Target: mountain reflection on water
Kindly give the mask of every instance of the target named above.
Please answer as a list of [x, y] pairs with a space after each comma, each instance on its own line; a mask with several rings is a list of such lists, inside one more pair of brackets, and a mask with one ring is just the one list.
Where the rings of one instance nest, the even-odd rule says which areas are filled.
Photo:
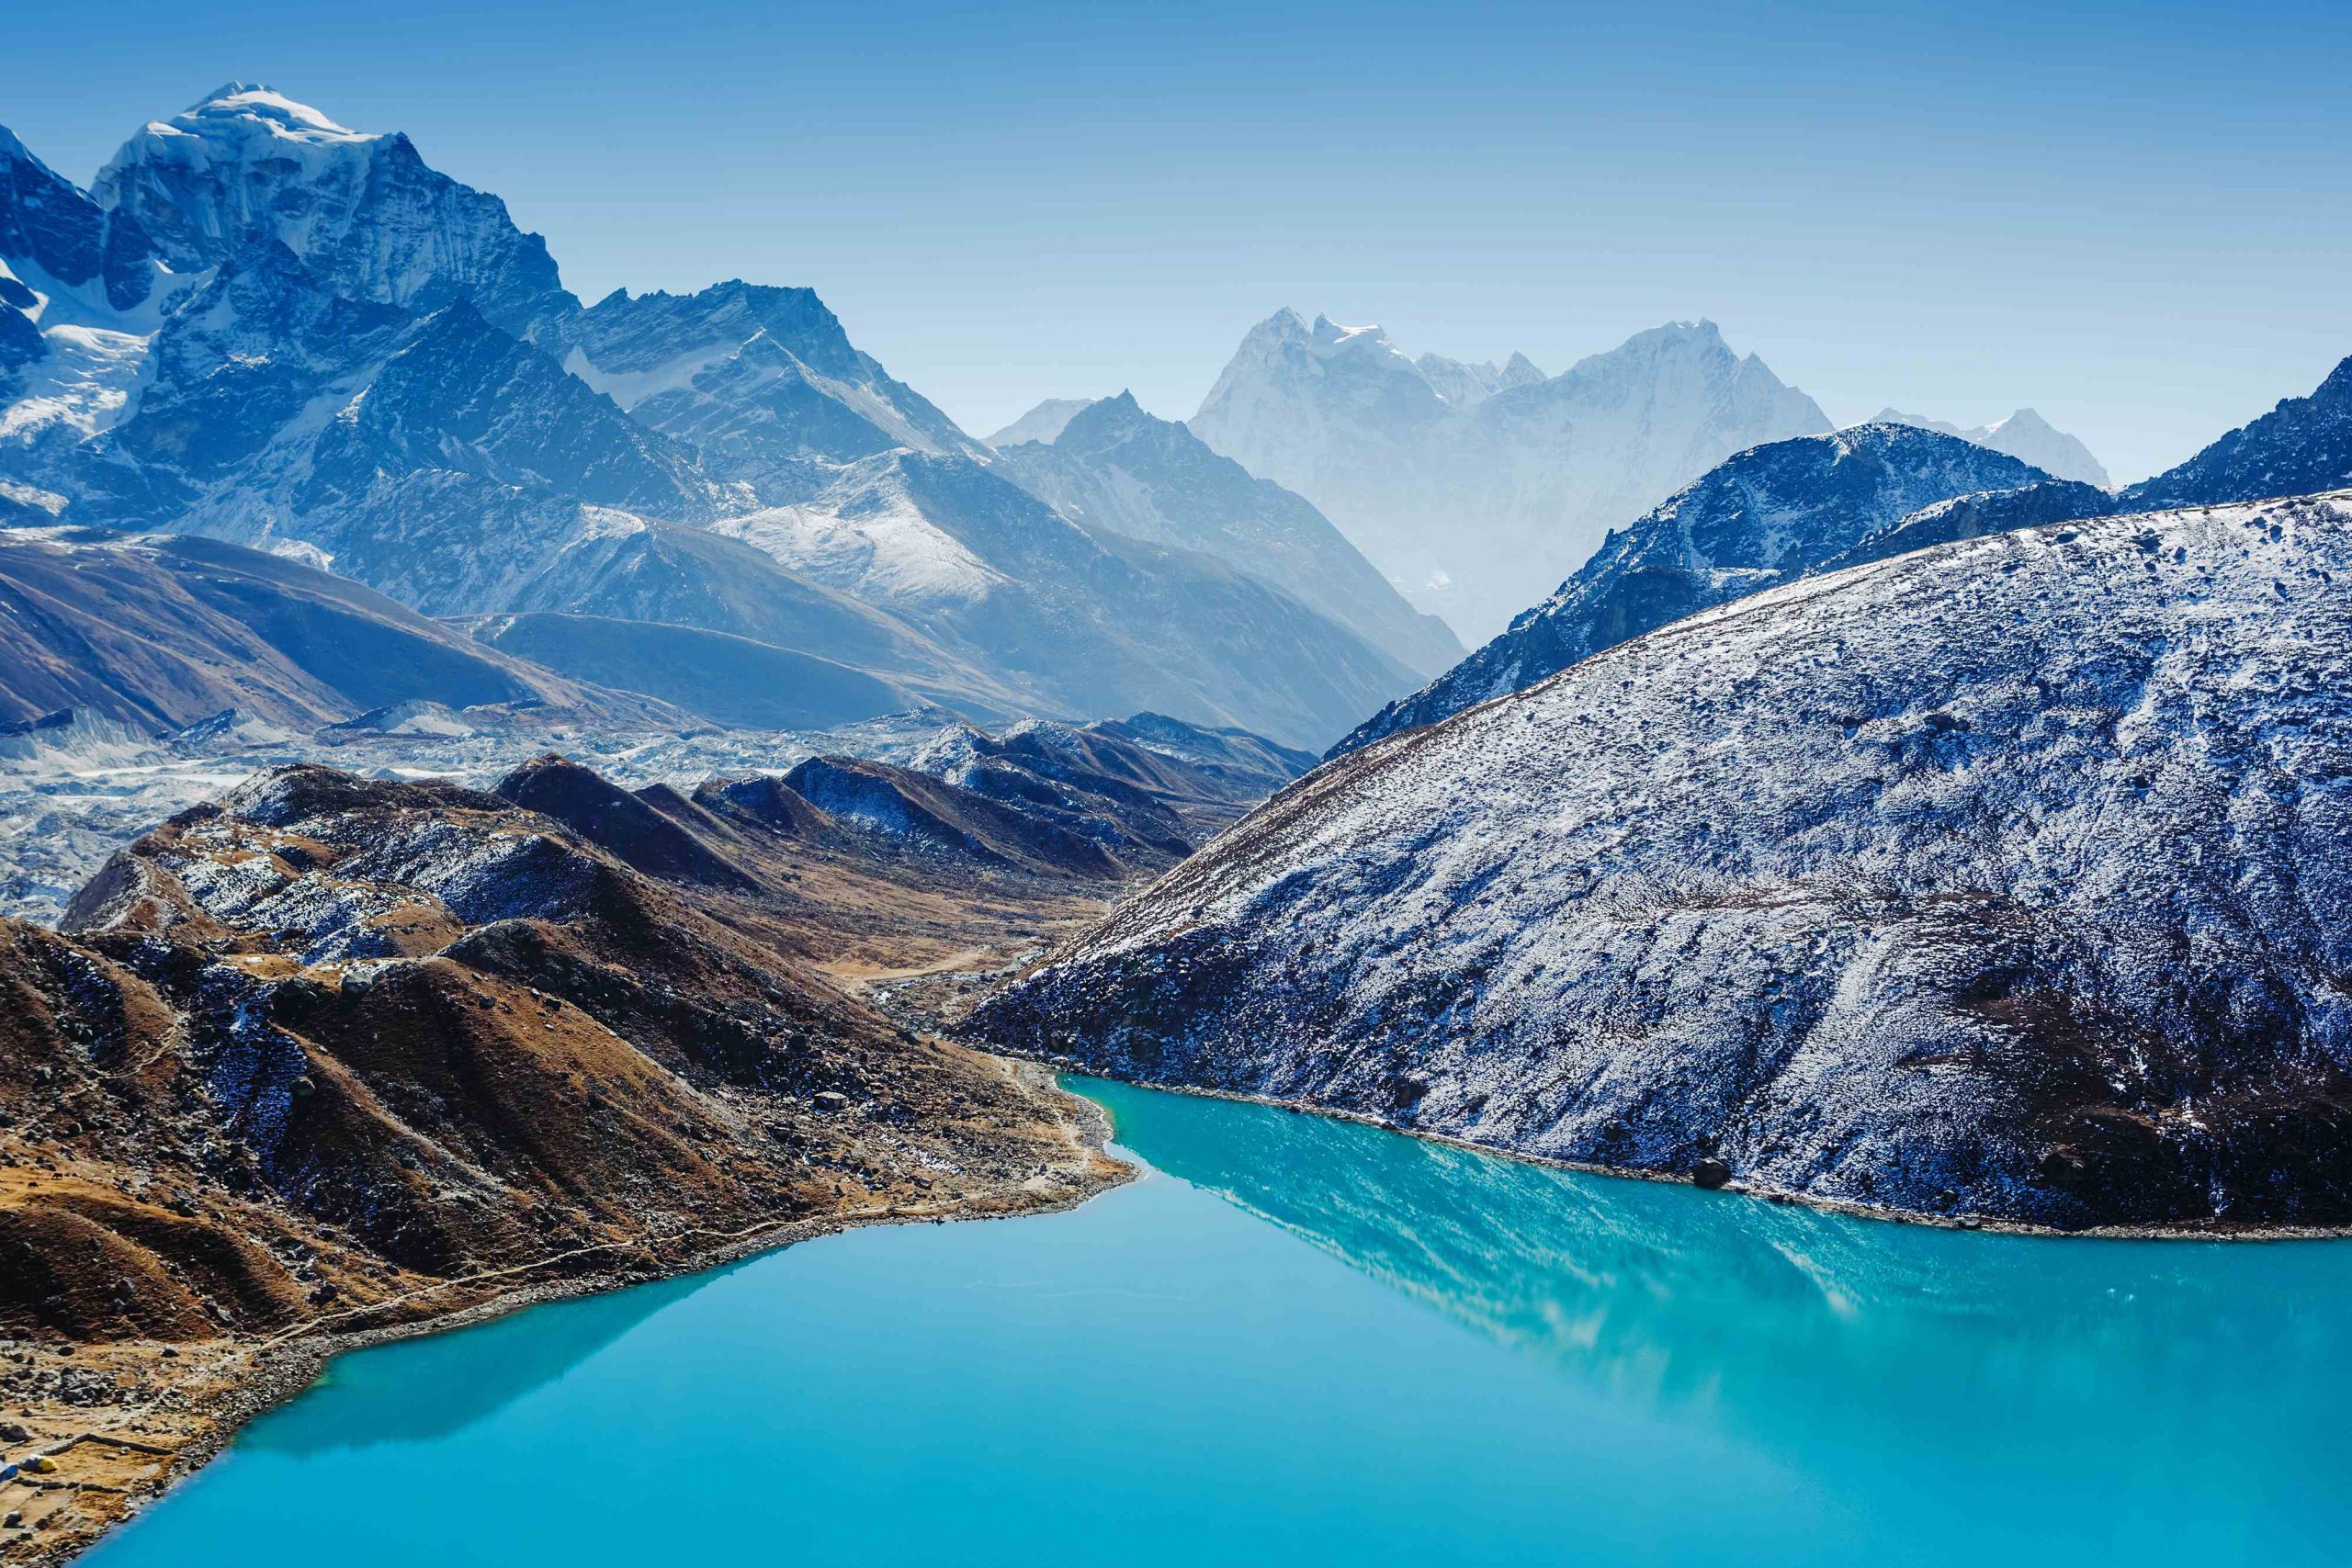
[[339, 1358], [319, 1388], [247, 1427], [228, 1455], [92, 1552], [92, 1568], [522, 1568], [786, 1561], [805, 1568], [1019, 1568], [1111, 1555], [1128, 1568], [1345, 1568], [1387, 1562], [1464, 1568], [1817, 1568], [1821, 1564], [2338, 1564], [2352, 1520], [2335, 1440], [2352, 1394], [2352, 1246], [2108, 1242], [1993, 1236], [1840, 1218], [1693, 1189], [1560, 1172], [1271, 1109], [1073, 1079], [1113, 1111], [1121, 1144], [1150, 1166], [1139, 1180], [1065, 1213], [985, 1224], [859, 1229], [691, 1278], [543, 1306], [488, 1324]]
[[2304, 1459], [2315, 1485], [2335, 1485], [2331, 1450], [2352, 1357], [2342, 1325], [2352, 1319], [2352, 1242], [2224, 1243], [2009, 1236], [1857, 1219], [1682, 1186], [1540, 1168], [1305, 1114], [1071, 1078], [1069, 1085], [1109, 1108], [1120, 1138], [1165, 1172], [1217, 1195], [1439, 1311], [1661, 1415], [1703, 1405], [1715, 1420], [1786, 1443], [1874, 1444], [1894, 1433], [1913, 1450], [1947, 1427], [1955, 1444], [1981, 1446], [1989, 1416], [2018, 1443], [2069, 1450], [2095, 1429], [2105, 1446], [2170, 1442], [2201, 1425], [2217, 1441], [2234, 1426], [2265, 1430], [2265, 1462]]
[[401, 1359], [350, 1358], [333, 1362], [299, 1404], [248, 1427], [237, 1439], [242, 1449], [301, 1456], [446, 1438], [472, 1427], [570, 1372], [657, 1314], [746, 1266], [739, 1264], [496, 1319], [456, 1336], [436, 1335], [401, 1345]]

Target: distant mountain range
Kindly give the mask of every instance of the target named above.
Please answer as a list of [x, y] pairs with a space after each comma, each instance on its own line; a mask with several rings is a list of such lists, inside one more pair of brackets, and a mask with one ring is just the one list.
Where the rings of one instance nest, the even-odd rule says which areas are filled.
[[[1317, 747], [1446, 663], [1456, 650], [1415, 618], [1308, 507], [1261, 513], [1268, 558], [1204, 553], [1163, 530], [1138, 538], [1101, 516], [1083, 525], [995, 472], [995, 454], [856, 347], [813, 292], [731, 281], [689, 295], [616, 293], [587, 308], [568, 293], [543, 242], [516, 229], [500, 200], [432, 170], [404, 136], [356, 132], [272, 90], [234, 83], [133, 136], [85, 193], [44, 167], [10, 135], [0, 151], [0, 514], [26, 522], [190, 532], [294, 558], [367, 584], [426, 615], [464, 618], [557, 664], [651, 676], [687, 646], [741, 668], [665, 683], [745, 716], [748, 687], [797, 671], [839, 695], [835, 668], [986, 718], [1152, 710]], [[1326, 614], [1275, 556], [1328, 557], [1360, 590], [1363, 628]]]
[[[1153, 709], [1312, 748], [1429, 721], [1677, 615], [1849, 557], [2100, 509], [2097, 459], [2030, 410], [1972, 432], [1893, 413], [1869, 430], [1919, 424], [2018, 468], [1841, 436], [1823, 483], [1769, 480], [1753, 454], [1829, 433], [1819, 408], [1703, 321], [1662, 326], [1550, 377], [1523, 354], [1498, 364], [1401, 355], [1382, 333], [1280, 312], [1250, 332], [1188, 428], [1147, 415], [1130, 398], [1053, 400], [983, 443], [860, 350], [812, 291], [732, 280], [690, 294], [617, 292], [584, 307], [498, 199], [432, 169], [404, 136], [355, 131], [272, 90], [233, 82], [178, 116], [144, 126], [84, 192], [0, 131], [0, 524], [193, 533], [310, 564], [493, 640], [537, 681], [611, 686], [748, 725], [791, 714], [838, 721], [883, 702], [942, 705], [986, 720]], [[2112, 505], [2321, 487], [2343, 389], [2331, 385]], [[59, 663], [39, 626], [0, 627], [20, 670]], [[1679, 532], [1685, 507], [1739, 519], [1708, 543]], [[1469, 661], [1440, 616], [1504, 636]]]
[[2117, 493], [2074, 479], [2055, 479], [1968, 435], [1941, 434], [1913, 421], [1881, 423], [1759, 446], [1734, 457], [1623, 530], [1612, 531], [1591, 559], [1546, 599], [1520, 615], [1504, 632], [1431, 684], [1374, 715], [1332, 750], [1335, 756], [1397, 730], [1432, 724], [1474, 705], [1532, 685], [1589, 655], [1696, 612], [1791, 580], [1962, 538], [2156, 507], [2222, 504], [2352, 486], [2352, 358], [2347, 358], [2309, 398], [2290, 399], [2250, 425], [2224, 435], [2188, 462]]
[[1191, 423], [1209, 446], [1311, 500], [1420, 609], [1442, 615], [1464, 639], [1483, 640], [1582, 563], [1610, 527], [1624, 524], [1734, 452], [1765, 442], [1831, 428], [1811, 398], [1782, 384], [1756, 356], [1736, 355], [1709, 321], [1659, 327], [1547, 378], [1522, 355], [1500, 368], [1403, 355], [1378, 328], [1346, 328], [1283, 310], [1250, 331]]
[[[1074, 406], [1052, 438], [997, 443], [1004, 472], [1086, 528], [1192, 550], [1239, 564], [1364, 638], [1411, 671], [1435, 673], [1461, 658], [1462, 647], [1440, 619], [1414, 612], [1311, 502], [1271, 481], [1253, 478], [1238, 464], [1214, 452], [1184, 425], [1156, 419], [1125, 394]], [[1046, 427], [1042, 409], [1026, 417], [1034, 430]]]

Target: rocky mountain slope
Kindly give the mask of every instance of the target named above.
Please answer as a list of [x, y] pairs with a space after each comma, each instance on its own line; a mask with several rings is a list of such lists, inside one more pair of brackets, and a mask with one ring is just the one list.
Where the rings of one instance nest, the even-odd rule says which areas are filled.
[[1353, 633], [1240, 570], [1195, 551], [1108, 532], [1091, 534], [1007, 478], [958, 455], [928, 456], [901, 448], [846, 466], [808, 502], [718, 519], [710, 529], [763, 551], [789, 571], [921, 627], [962, 660], [995, 673], [1039, 711], [1097, 714], [1146, 708], [1250, 729], [1292, 745], [1313, 745], [1412, 683], [1412, 673]]
[[5, 128], [0, 128], [0, 473], [20, 479], [33, 476], [120, 418], [137, 388], [147, 340], [164, 300], [179, 284], [143, 230], [127, 215], [108, 213], [80, 189], [47, 167]]
[[2183, 464], [2125, 490], [2120, 503], [2135, 508], [2218, 503], [2309, 493], [2352, 484], [2352, 357], [2346, 357], [2309, 397], [2284, 399], [2272, 412], [2228, 434]]
[[1736, 450], [1830, 427], [1811, 399], [1781, 383], [1756, 357], [1735, 355], [1711, 321], [1655, 328], [1545, 380], [1521, 356], [1484, 391], [1466, 366], [1431, 375], [1398, 352], [1376, 328], [1343, 329], [1320, 317], [1310, 326], [1286, 310], [1251, 330], [1191, 423], [1212, 448], [1310, 500], [1420, 609], [1443, 615], [1464, 640], [1484, 639], [1584, 562], [1608, 528], [1635, 517]]
[[458, 704], [535, 704], [623, 721], [683, 715], [582, 684], [476, 641], [355, 583], [286, 558], [194, 536], [51, 528], [0, 531], [0, 721], [25, 720], [60, 709], [79, 708], [153, 729], [178, 728], [233, 707], [267, 722], [311, 727], [413, 697]]
[[471, 618], [458, 623], [469, 637], [491, 648], [600, 687], [645, 694], [719, 725], [750, 729], [816, 729], [925, 708], [929, 701], [912, 686], [795, 649], [689, 626], [547, 612]]
[[1869, 423], [1910, 424], [1965, 439], [2013, 457], [2054, 477], [2107, 489], [2112, 485], [2106, 469], [2078, 438], [2053, 428], [2033, 409], [2024, 408], [1992, 424], [1964, 430], [1949, 422], [1928, 419], [1889, 408], [1882, 411]]
[[[1422, 690], [1385, 707], [1341, 741], [1333, 755], [1401, 729], [1428, 725], [1479, 702], [1527, 686], [1599, 650], [1708, 607], [1831, 565], [1865, 542], [1904, 537], [1902, 521], [1925, 507], [1977, 492], [2011, 491], [2043, 479], [2037, 469], [1962, 438], [1890, 423], [1774, 443], [1736, 455], [1622, 530], [1612, 530], [1591, 559], [1547, 599], [1518, 616], [1504, 633]], [[1973, 513], [1943, 515], [1945, 538], [1962, 522], [1986, 520]], [[2109, 510], [2106, 494], [2082, 487], [2088, 511]], [[2045, 514], [2017, 517], [2018, 522], [2049, 520]]]
[[[831, 966], [994, 940], [1055, 907], [971, 898], [971, 884], [876, 877], [870, 868], [768, 832], [752, 814], [695, 827], [553, 761], [518, 772], [495, 795], [442, 784], [377, 784], [314, 767], [277, 771], [147, 835], [75, 900], [65, 934], [0, 921], [0, 1330], [90, 1374], [0, 1391], [12, 1448], [59, 1451], [58, 1484], [27, 1504], [51, 1545], [76, 1541], [218, 1445], [241, 1415], [308, 1382], [326, 1351], [361, 1334], [674, 1270], [860, 1218], [1020, 1212], [1066, 1201], [1114, 1177], [1050, 1085], [885, 1020]], [[63, 1444], [92, 1427], [121, 1434], [132, 1422], [135, 1445]], [[960, 885], [967, 908], [956, 917], [941, 895]]]
[[992, 735], [967, 723], [949, 726], [908, 757], [906, 765], [964, 789], [1024, 807], [1082, 810], [1124, 822], [1137, 839], [1171, 835], [1187, 842], [1178, 858], [1308, 771], [1313, 759], [1240, 730], [1205, 730], [1154, 714], [1079, 727], [1029, 720]]
[[1070, 419], [1100, 400], [1089, 399], [1045, 399], [1012, 423], [983, 438], [985, 444], [994, 449], [1028, 442], [1051, 443], [1057, 438]]
[[2339, 991], [2351, 908], [2346, 649], [2352, 647], [2352, 491], [2313, 498], [2101, 519], [1971, 539], [1788, 584], [1674, 622], [1516, 694], [1354, 752], [1297, 785], [978, 1011], [978, 1037], [1136, 1078], [1272, 1095], [1517, 1151], [1920, 1213], [2078, 1225], [2237, 1226], [2352, 1224], [2352, 1095]]
[[852, 345], [841, 323], [810, 289], [753, 286], [734, 279], [687, 296], [616, 292], [563, 326], [564, 367], [646, 425], [703, 452], [714, 474], [749, 482], [770, 502], [808, 493], [817, 462], [848, 462], [898, 447], [978, 457], [984, 449], [960, 431], [947, 416]]
[[596, 530], [582, 506], [690, 522], [709, 518], [724, 499], [699, 473], [695, 455], [635, 423], [537, 349], [498, 330], [463, 299], [424, 318], [333, 293], [302, 259], [276, 240], [263, 240], [226, 260], [153, 335], [144, 388], [133, 412], [91, 447], [85, 466], [72, 479], [69, 520], [175, 527], [248, 544], [283, 543], [430, 612], [489, 607]]
[[1074, 412], [1052, 441], [998, 442], [1001, 469], [1083, 528], [1192, 550], [1230, 563], [1354, 632], [1410, 671], [1433, 675], [1460, 659], [1462, 648], [1440, 619], [1417, 613], [1310, 502], [1214, 452], [1185, 426], [1151, 417], [1125, 392]]

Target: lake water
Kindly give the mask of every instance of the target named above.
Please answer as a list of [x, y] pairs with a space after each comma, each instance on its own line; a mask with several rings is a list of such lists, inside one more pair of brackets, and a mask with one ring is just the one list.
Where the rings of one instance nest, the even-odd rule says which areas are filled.
[[854, 1230], [722, 1269], [341, 1358], [313, 1392], [252, 1426], [223, 1459], [93, 1554], [101, 1568], [651, 1563], [878, 1564], [1564, 1564], [2341, 1562], [2351, 1557], [2352, 1244], [2235, 1245], [2041, 1241], [1857, 1222], [1696, 1190], [1541, 1170], [1306, 1116], [1073, 1079], [1114, 1111], [1120, 1144], [1153, 1168], [1143, 1180], [1067, 1213], [1004, 1222]]

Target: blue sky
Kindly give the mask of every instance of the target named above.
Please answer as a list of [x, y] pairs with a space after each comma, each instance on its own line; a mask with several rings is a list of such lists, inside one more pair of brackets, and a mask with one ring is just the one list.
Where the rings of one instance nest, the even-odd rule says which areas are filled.
[[2027, 403], [2086, 439], [2120, 479], [2162, 468], [2286, 395], [2308, 392], [2352, 344], [2352, 6], [1312, 6], [1212, 0], [1151, 10], [1095, 6], [461, 6], [429, 0], [380, 8], [119, 0], [96, 13], [55, 4], [12, 6], [0, 73], [0, 118], [60, 170], [85, 180], [128, 131], [231, 77], [266, 82], [360, 130], [405, 129], [434, 164], [505, 197], [521, 224], [546, 234], [576, 292], [695, 287], [730, 276], [817, 287], [861, 344], [979, 433], [1045, 397], [1133, 389], [1155, 412], [1189, 415], [1243, 331], [1281, 305], [1385, 325], [1402, 347], [1483, 359], [1521, 348], [1552, 372], [1660, 321], [1706, 316], [1845, 421], [1891, 404], [1973, 424]]

